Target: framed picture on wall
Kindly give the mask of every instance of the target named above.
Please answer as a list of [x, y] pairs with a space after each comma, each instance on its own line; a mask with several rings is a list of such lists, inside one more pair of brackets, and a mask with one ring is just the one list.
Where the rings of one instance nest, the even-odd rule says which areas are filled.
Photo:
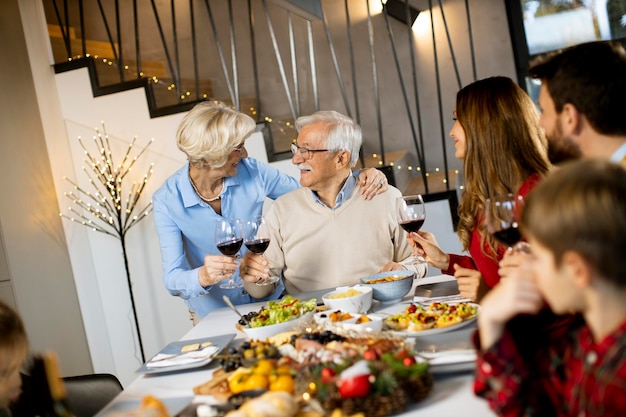
[[528, 89], [533, 87], [527, 81], [525, 75], [531, 60], [536, 56], [582, 43], [600, 40], [621, 40], [626, 39], [626, 0], [512, 0], [506, 2], [507, 12], [518, 76], [520, 85], [525, 85]]

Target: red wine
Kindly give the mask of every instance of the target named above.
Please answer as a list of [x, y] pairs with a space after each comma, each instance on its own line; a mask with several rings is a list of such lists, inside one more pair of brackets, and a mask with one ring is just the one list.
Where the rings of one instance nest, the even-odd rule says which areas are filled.
[[510, 227], [493, 233], [493, 237], [497, 240], [503, 244], [507, 246], [512, 246], [521, 240], [521, 233], [517, 227]]
[[254, 253], [260, 254], [264, 253], [268, 246], [269, 246], [270, 240], [271, 239], [266, 238], [262, 238], [260, 239], [256, 239], [245, 242], [245, 246], [249, 249], [248, 250]]
[[400, 223], [400, 225], [405, 231], [410, 232], [415, 232], [419, 231], [423, 224], [425, 220], [426, 219], [420, 219], [416, 220], [411, 220], [403, 222]]
[[239, 251], [241, 247], [243, 242], [243, 237], [238, 239], [231, 240], [224, 242], [222, 242], [217, 245], [218, 250], [223, 254], [227, 256], [233, 256]]

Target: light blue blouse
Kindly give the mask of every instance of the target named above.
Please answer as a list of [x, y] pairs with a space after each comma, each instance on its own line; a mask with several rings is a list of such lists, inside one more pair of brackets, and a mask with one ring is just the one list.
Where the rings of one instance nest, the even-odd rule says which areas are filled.
[[[215, 221], [219, 218], [238, 218], [244, 220], [261, 214], [265, 198], [274, 199], [300, 186], [297, 180], [268, 165], [251, 158], [245, 158], [240, 161], [236, 176], [225, 178], [224, 191], [221, 198], [222, 216], [218, 215], [211, 207], [200, 199], [193, 190], [188, 177], [188, 163], [167, 179], [164, 183], [153, 195], [153, 207], [154, 219], [160, 242], [164, 285], [171, 295], [178, 296], [184, 300], [188, 307], [201, 317], [207, 315], [211, 310], [225, 306], [222, 297], [225, 293], [236, 305], [258, 301], [245, 292], [243, 288], [234, 289], [222, 289], [217, 285], [204, 288], [198, 282], [198, 269], [204, 265], [204, 257], [209, 254], [220, 254], [214, 242]], [[266, 299], [277, 299], [283, 291], [282, 282], [274, 293]], [[237, 271], [234, 277], [236, 282], [242, 282]], [[242, 256], [247, 250], [243, 245], [241, 251]]]

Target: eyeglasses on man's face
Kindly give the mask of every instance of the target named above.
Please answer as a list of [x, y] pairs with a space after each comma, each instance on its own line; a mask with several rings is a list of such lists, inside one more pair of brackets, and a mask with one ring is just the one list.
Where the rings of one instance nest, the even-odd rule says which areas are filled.
[[297, 146], [295, 143], [291, 143], [291, 151], [294, 156], [299, 152], [303, 159], [307, 160], [312, 158], [315, 152], [327, 152], [330, 150], [326, 149], [310, 149], [302, 147]]

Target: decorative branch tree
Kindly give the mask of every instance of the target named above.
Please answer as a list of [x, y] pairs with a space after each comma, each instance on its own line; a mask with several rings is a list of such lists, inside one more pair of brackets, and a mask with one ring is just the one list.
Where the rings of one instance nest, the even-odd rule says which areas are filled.
[[151, 139], [135, 156], [130, 155], [138, 137], [134, 137], [120, 163], [115, 165], [113, 159], [113, 155], [104, 123], [101, 121], [102, 131], [95, 127], [96, 134], [93, 138], [97, 148], [97, 154], [92, 154], [85, 146], [80, 136], [78, 140], [85, 153], [84, 161], [88, 166], [81, 167], [89, 179], [91, 191], [83, 188], [66, 177], [63, 178], [74, 186], [74, 190], [63, 194], [72, 201], [73, 205], [68, 207], [69, 214], [60, 213], [60, 216], [91, 228], [92, 230], [112, 236], [120, 240], [134, 321], [141, 353], [142, 362], [145, 362], [145, 357], [132, 286], [132, 282], [129, 269], [126, 242], [126, 235], [131, 228], [148, 215], [151, 211], [152, 203], [148, 203], [143, 209], [137, 211], [137, 205], [146, 185], [152, 174], [154, 164], [152, 163], [140, 182], [134, 181], [125, 197], [124, 185], [128, 182], [126, 178], [139, 158], [155, 139]]

